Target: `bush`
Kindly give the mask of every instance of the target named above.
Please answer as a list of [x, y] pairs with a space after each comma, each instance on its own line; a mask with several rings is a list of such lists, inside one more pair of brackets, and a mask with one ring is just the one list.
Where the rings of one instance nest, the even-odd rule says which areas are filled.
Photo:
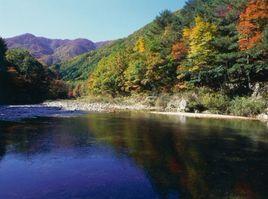
[[167, 95], [163, 95], [161, 96], [160, 96], [156, 99], [155, 104], [155, 106], [159, 108], [163, 108], [163, 109], [167, 107], [167, 105], [169, 102], [171, 97]]
[[69, 89], [67, 84], [61, 80], [55, 80], [51, 82], [48, 89], [48, 99], [53, 99], [51, 100], [60, 99], [64, 99], [68, 97]]
[[188, 97], [187, 112], [202, 112], [206, 110], [206, 109], [203, 104], [202, 104], [198, 95], [194, 94], [193, 94], [189, 96]]
[[74, 97], [78, 98], [77, 97], [87, 96], [88, 94], [88, 89], [89, 91], [87, 84], [85, 83], [78, 83], [74, 86], [73, 93]]
[[220, 93], [207, 93], [205, 94], [200, 96], [200, 100], [202, 105], [208, 110], [213, 113], [226, 113], [227, 110], [229, 106], [230, 100], [227, 96]]
[[238, 97], [233, 100], [232, 100], [229, 108], [229, 112], [234, 115], [247, 116], [253, 116], [261, 113], [265, 110], [266, 106], [266, 104], [264, 100], [259, 99], [255, 99], [243, 97]]

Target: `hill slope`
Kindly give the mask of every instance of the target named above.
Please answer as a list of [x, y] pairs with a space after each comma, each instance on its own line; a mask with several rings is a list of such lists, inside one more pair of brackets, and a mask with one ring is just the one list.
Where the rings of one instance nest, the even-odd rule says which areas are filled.
[[105, 44], [107, 42], [101, 42], [95, 43], [89, 40], [85, 39], [66, 40], [58, 39], [50, 39], [42, 37], [37, 37], [31, 34], [27, 33], [22, 35], [6, 39], [6, 42], [9, 49], [18, 48], [22, 48], [28, 50], [33, 56], [46, 65], [50, 65], [59, 63], [63, 61], [66, 61], [76, 56], [96, 49]]
[[111, 44], [92, 52], [77, 57], [60, 65], [60, 72], [65, 80], [72, 81], [88, 80], [87, 90], [97, 94], [126, 95], [135, 92], [165, 92], [191, 89], [197, 87], [207, 87], [216, 91], [221, 90], [231, 96], [251, 94], [253, 86], [257, 83], [268, 81], [267, 47], [268, 23], [268, 17], [267, 13], [268, 3], [264, 0], [251, 1], [243, 0], [191, 0], [186, 3], [185, 7], [174, 13], [167, 11], [162, 12], [154, 21], [126, 38], [115, 41]]
[[141, 36], [144, 35], [149, 32], [150, 28], [155, 24], [151, 23], [137, 31], [125, 38], [110, 42], [106, 42], [105, 45], [101, 45], [99, 49], [78, 56], [72, 59], [65, 62], [60, 63], [60, 72], [64, 80], [69, 81], [81, 81], [87, 80], [89, 75], [97, 66], [100, 61], [106, 57], [110, 56], [113, 53], [121, 50], [126, 48], [127, 46], [131, 46], [135, 45], [136, 40]]

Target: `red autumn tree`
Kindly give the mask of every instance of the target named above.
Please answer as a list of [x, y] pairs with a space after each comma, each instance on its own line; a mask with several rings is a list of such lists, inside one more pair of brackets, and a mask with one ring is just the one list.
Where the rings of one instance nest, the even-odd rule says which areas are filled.
[[239, 42], [240, 51], [241, 50], [247, 50], [252, 48], [258, 43], [261, 41], [264, 29], [267, 24], [268, 16], [268, 0], [249, 0], [247, 6], [244, 11], [240, 14], [239, 22], [237, 27], [239, 32], [241, 36]]
[[188, 50], [186, 44], [182, 41], [180, 41], [176, 43], [172, 46], [172, 55], [173, 59], [180, 61], [181, 60], [186, 56]]

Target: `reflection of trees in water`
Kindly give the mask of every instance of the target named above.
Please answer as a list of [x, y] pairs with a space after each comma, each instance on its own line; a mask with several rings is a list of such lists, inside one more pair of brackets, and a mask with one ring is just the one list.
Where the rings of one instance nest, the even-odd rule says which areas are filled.
[[65, 149], [72, 148], [76, 146], [88, 146], [89, 140], [91, 139], [88, 133], [88, 126], [86, 120], [74, 119], [59, 119], [54, 118], [42, 120], [44, 119], [27, 120], [26, 122], [10, 123], [0, 124], [0, 158], [2, 153], [4, 157], [8, 145], [9, 149], [13, 152], [22, 154], [29, 157], [35, 154], [48, 153], [55, 149]]
[[4, 132], [4, 123], [3, 125], [0, 121], [0, 162], [1, 160], [5, 155], [6, 153], [6, 144], [7, 146], [6, 142], [6, 138]]
[[[217, 120], [195, 120], [191, 119], [172, 121], [166, 117], [150, 115], [122, 114], [92, 114], [87, 117], [58, 119], [32, 120], [22, 123], [0, 125], [0, 159], [6, 152], [7, 148], [28, 156], [43, 153], [48, 153], [55, 149], [71, 149], [77, 147], [91, 147], [95, 141], [107, 143], [112, 146], [119, 156], [123, 154], [132, 157], [138, 165], [144, 169], [155, 188], [163, 198], [180, 194], [183, 198], [221, 198], [234, 196], [250, 196], [254, 198], [257, 192], [264, 194], [268, 191], [263, 188], [266, 181], [267, 174], [266, 170], [267, 144], [263, 142], [255, 142], [246, 135], [252, 125], [259, 137], [263, 138], [262, 132], [266, 130], [258, 123], [242, 122], [237, 123]], [[239, 128], [240, 134], [234, 131]]]
[[[266, 190], [261, 190], [266, 179], [264, 178], [267, 174], [260, 176], [266, 171], [265, 166], [267, 166], [263, 161], [267, 155], [267, 145], [262, 142], [254, 142], [243, 133], [234, 132], [235, 127], [241, 131], [248, 131], [249, 124], [246, 122], [246, 129], [239, 120], [238, 123], [228, 121], [229, 125], [228, 129], [220, 121], [210, 120], [190, 120], [185, 124], [166, 122], [160, 122], [155, 118], [153, 120], [136, 117], [130, 119], [122, 117], [114, 118], [115, 117], [101, 119], [94, 115], [89, 118], [89, 125], [92, 131], [97, 138], [102, 139], [113, 146], [118, 152], [127, 151], [127, 154], [134, 158], [138, 165], [144, 168], [156, 189], [162, 194], [163, 198], [168, 197], [170, 193], [180, 193], [180, 196], [194, 198], [219, 198], [250, 195], [254, 198], [257, 192], [265, 194]], [[265, 130], [261, 124], [257, 123], [253, 123], [257, 127], [260, 134]], [[161, 117], [159, 121], [163, 121]]]
[[[179, 133], [179, 128], [177, 134], [168, 126], [164, 127], [158, 122], [136, 118], [131, 120], [123, 118], [117, 119], [119, 118], [111, 119], [117, 122], [108, 124], [106, 120], [99, 119], [92, 116], [89, 120], [92, 131], [95, 136], [113, 145], [118, 152], [127, 151], [128, 155], [134, 158], [139, 165], [144, 168], [148, 176], [158, 192], [164, 197], [168, 197], [171, 193], [174, 195], [183, 194], [183, 196], [190, 196], [186, 190], [181, 188], [188, 186], [195, 186], [195, 190], [192, 191], [192, 195], [197, 194], [193, 191], [200, 189], [199, 196], [206, 189], [204, 182], [200, 182], [203, 178], [199, 176], [203, 174], [195, 171], [197, 170], [193, 168], [195, 165], [202, 166], [196, 154], [194, 147], [188, 148], [186, 146], [184, 135]], [[188, 162], [188, 158], [184, 157], [189, 155], [193, 156], [192, 162]], [[125, 148], [128, 150], [123, 150]]]

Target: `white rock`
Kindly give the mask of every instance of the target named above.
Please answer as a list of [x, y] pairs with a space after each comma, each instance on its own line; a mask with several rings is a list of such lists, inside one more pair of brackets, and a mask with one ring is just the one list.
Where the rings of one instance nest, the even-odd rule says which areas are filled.
[[177, 110], [179, 112], [185, 112], [186, 108], [187, 108], [187, 104], [188, 104], [186, 100], [184, 99], [182, 99], [179, 104], [179, 106]]
[[258, 115], [257, 118], [258, 119], [262, 121], [268, 121], [268, 114], [266, 113], [265, 113]]

